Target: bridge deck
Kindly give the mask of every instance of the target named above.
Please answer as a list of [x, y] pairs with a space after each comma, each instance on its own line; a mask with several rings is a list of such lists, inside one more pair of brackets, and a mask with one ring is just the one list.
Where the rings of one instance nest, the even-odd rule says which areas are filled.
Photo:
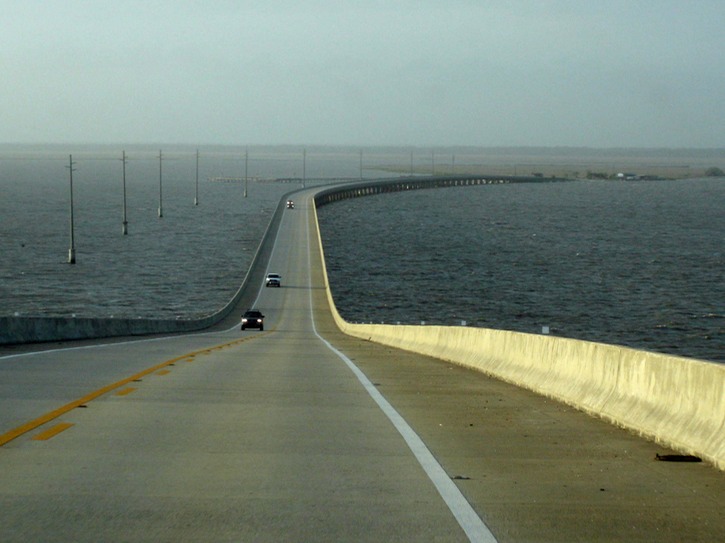
[[[725, 541], [725, 475], [706, 464], [659, 462], [654, 457], [670, 451], [552, 401], [463, 368], [345, 336], [335, 327], [328, 309], [311, 211], [311, 191], [295, 196], [297, 209], [285, 212], [268, 268], [283, 275], [282, 287], [245, 296], [234, 315], [206, 334], [130, 343], [87, 342], [56, 346], [37, 354], [0, 357], [0, 439], [25, 424], [51, 414], [46, 422], [9, 440], [0, 449], [0, 541], [120, 540], [139, 541], [261, 540], [460, 541], [468, 539], [401, 438], [348, 368], [323, 344], [322, 337], [356, 365], [421, 440], [498, 541]], [[238, 331], [238, 313], [249, 305], [258, 306], [268, 315], [264, 333]], [[33, 348], [14, 348], [16, 355]]]

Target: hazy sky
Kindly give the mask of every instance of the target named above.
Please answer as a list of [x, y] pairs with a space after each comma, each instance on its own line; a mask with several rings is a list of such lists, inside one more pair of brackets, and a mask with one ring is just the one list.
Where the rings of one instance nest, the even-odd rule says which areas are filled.
[[643, 147], [725, 147], [725, 1], [719, 0], [217, 0], [0, 0], [0, 143], [127, 143], [541, 146]]

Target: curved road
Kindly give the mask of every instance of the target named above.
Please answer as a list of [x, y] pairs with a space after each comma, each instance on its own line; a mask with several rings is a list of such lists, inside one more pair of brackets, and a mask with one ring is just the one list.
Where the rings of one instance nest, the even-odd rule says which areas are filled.
[[562, 406], [459, 367], [342, 336], [332, 323], [326, 302], [309, 191], [297, 195], [297, 210], [286, 210], [268, 267], [283, 276], [282, 289], [260, 289], [255, 305], [266, 314], [265, 332], [239, 330], [237, 317], [208, 333], [124, 342], [87, 342], [0, 357], [0, 542], [194, 541], [725, 541], [725, 523], [721, 517], [725, 487], [723, 474], [704, 464], [675, 464], [652, 461], [661, 448]]

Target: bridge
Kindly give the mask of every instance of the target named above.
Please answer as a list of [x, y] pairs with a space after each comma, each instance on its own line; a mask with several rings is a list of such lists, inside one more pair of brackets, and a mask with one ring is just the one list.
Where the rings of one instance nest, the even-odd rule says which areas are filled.
[[[580, 341], [549, 347], [535, 337], [510, 336], [461, 328], [349, 325], [340, 320], [330, 299], [316, 224], [315, 206], [335, 200], [329, 188], [304, 190], [294, 195], [298, 209], [285, 210], [282, 201], [241, 289], [227, 307], [201, 322], [101, 320], [89, 323], [0, 319], [0, 329], [7, 338], [31, 334], [46, 340], [74, 334], [76, 341], [5, 346], [0, 353], [0, 541], [19, 541], [585, 541], [724, 541], [725, 478], [720, 468], [723, 433], [711, 430], [724, 415], [717, 411], [719, 370], [703, 371], [699, 364], [685, 364], [670, 385], [670, 412], [661, 391], [648, 407], [663, 426], [696, 426], [688, 439], [709, 435], [710, 444], [670, 448], [576, 409], [573, 401], [551, 399], [564, 391], [531, 392], [525, 382], [568, 381], [574, 397], [583, 386], [589, 398], [608, 377], [581, 366], [579, 376], [571, 361], [612, 356], [606, 348]], [[650, 392], [671, 374], [646, 372], [660, 363], [634, 355], [615, 367]], [[239, 312], [254, 305], [266, 313], [265, 332], [239, 330]], [[532, 363], [554, 349], [565, 363], [558, 378]], [[698, 413], [677, 414], [687, 406], [691, 380], [703, 396]], [[282, 289], [262, 287], [266, 270], [282, 273]], [[635, 393], [621, 398], [633, 413], [642, 411]], [[371, 184], [382, 192], [408, 179]], [[363, 183], [338, 187], [345, 191], [367, 191]], [[519, 375], [502, 377], [520, 387], [490, 376], [500, 371]], [[656, 460], [695, 460], [688, 452], [698, 452], [706, 462]], [[154, 331], [153, 336], [127, 336]]]

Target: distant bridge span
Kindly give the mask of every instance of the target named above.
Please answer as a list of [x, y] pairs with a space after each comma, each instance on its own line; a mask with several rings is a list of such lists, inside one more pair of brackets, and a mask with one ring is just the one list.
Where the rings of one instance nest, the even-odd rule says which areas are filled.
[[457, 175], [447, 176], [405, 177], [375, 181], [367, 180], [356, 182], [342, 188], [338, 185], [329, 189], [318, 192], [315, 196], [315, 201], [318, 206], [346, 199], [377, 194], [424, 189], [486, 185], [494, 185], [516, 183], [562, 182], [571, 180], [559, 178], [547, 178], [535, 176], [486, 176]]

